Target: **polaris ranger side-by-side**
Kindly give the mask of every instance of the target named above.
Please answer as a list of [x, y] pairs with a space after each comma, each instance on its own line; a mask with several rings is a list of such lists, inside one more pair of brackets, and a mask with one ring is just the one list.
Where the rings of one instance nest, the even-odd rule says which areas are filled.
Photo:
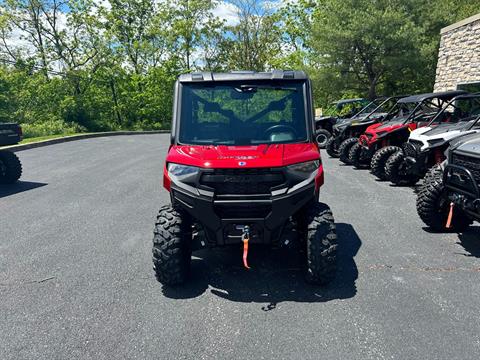
[[425, 181], [418, 194], [417, 201], [417, 212], [424, 223], [435, 231], [453, 231], [460, 232], [466, 229], [475, 220], [480, 222], [480, 133], [475, 133], [459, 137], [452, 141], [447, 153], [447, 160], [443, 163], [432, 168], [427, 175]]
[[[22, 171], [22, 166], [17, 156], [12, 152], [6, 149], [0, 149], [0, 184], [10, 184], [16, 182], [21, 177]], [[18, 124], [10, 123], [0, 123], [0, 146], [14, 145], [21, 141], [23, 137], [22, 130]]]
[[[371, 172], [378, 178], [382, 180], [386, 180], [385, 167], [386, 162], [390, 156], [400, 150], [402, 145], [408, 140], [411, 131], [429, 124], [433, 117], [444, 108], [449, 101], [454, 97], [466, 93], [463, 91], [446, 91], [448, 92], [429, 93], [410, 96], [400, 99], [395, 107], [386, 117], [386, 121], [378, 124], [371, 125], [359, 138], [358, 143], [353, 146], [350, 151], [350, 162], [357, 167], [364, 165], [370, 164]], [[440, 121], [449, 121], [445, 118]]]
[[[448, 147], [450, 141], [460, 136], [464, 136], [471, 133], [480, 131], [480, 94], [475, 95], [461, 95], [456, 97], [440, 112], [435, 117], [426, 127], [420, 128], [413, 131], [410, 136], [408, 142], [404, 144], [401, 151], [394, 153], [387, 161], [385, 167], [386, 177], [393, 183], [399, 185], [412, 185], [422, 178], [432, 166], [442, 163], [445, 159], [445, 151]], [[449, 122], [440, 122], [445, 118], [449, 119]]]
[[323, 168], [315, 136], [311, 86], [308, 77], [302, 71], [274, 71], [269, 73], [246, 72], [224, 73], [195, 73], [180, 76], [176, 83], [170, 148], [167, 155], [164, 171], [164, 187], [170, 192], [171, 204], [161, 208], [155, 226], [153, 244], [153, 263], [157, 279], [165, 285], [182, 284], [188, 277], [192, 250], [199, 248], [243, 244], [243, 252], [238, 255], [247, 269], [249, 244], [281, 245], [293, 241], [303, 244], [306, 254], [306, 280], [316, 284], [328, 283], [335, 275], [337, 241], [333, 216], [328, 206], [318, 201], [319, 190], [324, 180]]
[[315, 130], [317, 142], [320, 148], [325, 148], [328, 141], [331, 138], [333, 130], [333, 126], [343, 119], [350, 118], [361, 112], [370, 105], [368, 100], [361, 98], [356, 98], [354, 99], [344, 99], [333, 102], [331, 106], [326, 109], [324, 115], [315, 118]]

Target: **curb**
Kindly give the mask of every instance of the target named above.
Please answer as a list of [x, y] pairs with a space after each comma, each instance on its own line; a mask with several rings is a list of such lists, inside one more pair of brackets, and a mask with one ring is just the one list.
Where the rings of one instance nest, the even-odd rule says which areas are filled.
[[170, 133], [170, 130], [160, 130], [156, 131], [125, 131], [107, 132], [103, 132], [88, 134], [82, 134], [63, 137], [47, 140], [25, 144], [15, 145], [5, 147], [1, 147], [2, 150], [6, 149], [13, 152], [17, 152], [29, 149], [41, 147], [55, 144], [73, 141], [91, 138], [102, 137], [116, 136], [127, 135], [142, 135], [157, 134]]

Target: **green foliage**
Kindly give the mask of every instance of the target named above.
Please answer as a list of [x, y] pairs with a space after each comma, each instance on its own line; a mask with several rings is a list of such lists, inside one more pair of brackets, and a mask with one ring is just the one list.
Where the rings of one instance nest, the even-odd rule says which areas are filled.
[[434, 80], [440, 28], [478, 12], [480, 0], [420, 0], [285, 0], [281, 6], [274, 1], [228, 0], [237, 20], [230, 22], [215, 16], [213, 11], [221, 2], [217, 0], [176, 0], [172, 1], [140, 0], [110, 0], [106, 2], [91, 0], [6, 0], [0, 3], [0, 122], [21, 122], [27, 137], [87, 131], [166, 129], [170, 127], [174, 81], [180, 73], [202, 70], [217, 71], [237, 70], [304, 69], [310, 74], [314, 87], [315, 104], [322, 107], [341, 97], [373, 97], [377, 94], [411, 93], [431, 90]]
[[30, 124], [23, 124], [22, 128], [23, 132], [25, 138], [37, 137], [41, 137], [51, 135], [65, 135], [77, 133], [86, 131], [85, 129], [75, 124], [69, 124], [64, 122], [60, 120], [46, 120], [46, 121]]
[[316, 81], [322, 92], [316, 99], [323, 104], [329, 93], [339, 96], [346, 91], [353, 90], [360, 95], [374, 98], [378, 94], [411, 93], [426, 91], [431, 91], [434, 81], [440, 29], [467, 16], [475, 14], [480, 7], [480, 0], [444, 1], [440, 7], [438, 1], [428, 0], [419, 1], [415, 0], [323, 0], [317, 2], [313, 11], [312, 20], [311, 53], [316, 60], [312, 65], [317, 73]]

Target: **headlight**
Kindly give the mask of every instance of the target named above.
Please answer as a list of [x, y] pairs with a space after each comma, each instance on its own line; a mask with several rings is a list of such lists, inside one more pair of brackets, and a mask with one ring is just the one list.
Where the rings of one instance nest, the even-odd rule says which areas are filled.
[[293, 171], [291, 172], [296, 172], [304, 174], [310, 174], [314, 172], [319, 168], [320, 162], [319, 160], [313, 160], [315, 161], [310, 161], [291, 165], [287, 166], [288, 170]]
[[182, 164], [169, 163], [167, 167], [168, 172], [173, 175], [176, 176], [185, 176], [192, 175], [198, 173], [199, 169], [199, 168], [193, 166], [181, 165]]

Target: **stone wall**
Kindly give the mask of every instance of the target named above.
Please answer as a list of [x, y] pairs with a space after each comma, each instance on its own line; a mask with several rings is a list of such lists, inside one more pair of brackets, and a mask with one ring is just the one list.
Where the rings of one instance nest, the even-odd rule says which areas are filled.
[[480, 13], [474, 16], [442, 29], [439, 53], [434, 91], [440, 91], [456, 89], [458, 84], [476, 82], [480, 82]]

